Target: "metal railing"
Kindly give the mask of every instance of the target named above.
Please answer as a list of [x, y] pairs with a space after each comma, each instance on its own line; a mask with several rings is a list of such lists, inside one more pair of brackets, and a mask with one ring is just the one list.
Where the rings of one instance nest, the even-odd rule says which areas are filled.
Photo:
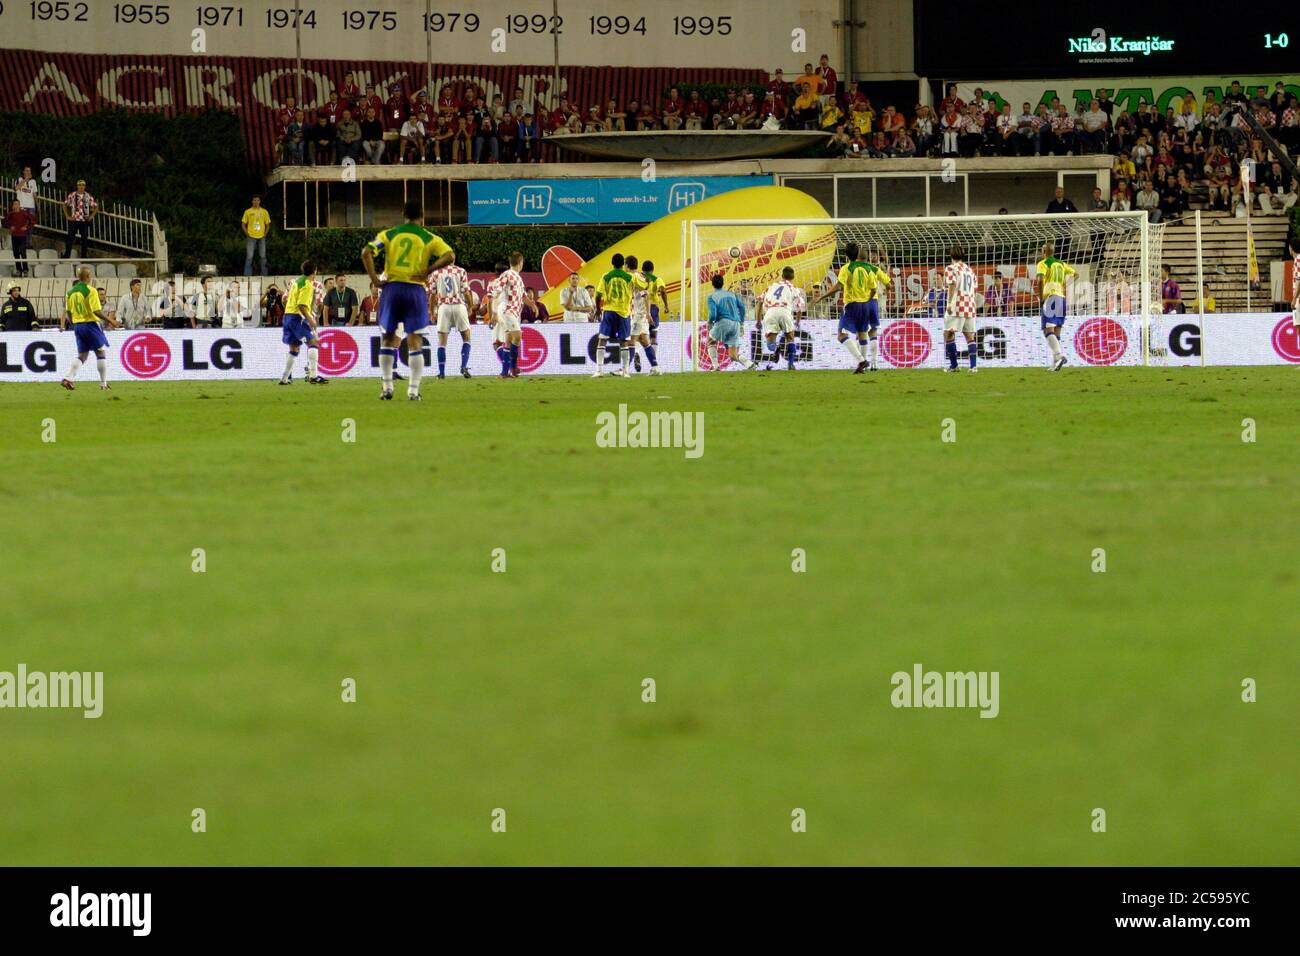
[[[90, 223], [89, 243], [138, 254], [150, 258], [165, 257], [165, 237], [154, 215], [146, 209], [118, 202], [99, 202], [98, 211]], [[67, 192], [48, 184], [38, 184], [36, 217], [38, 230], [47, 235], [67, 235], [67, 221], [64, 210]], [[0, 200], [6, 213], [17, 196], [15, 185], [10, 182], [0, 186]]]

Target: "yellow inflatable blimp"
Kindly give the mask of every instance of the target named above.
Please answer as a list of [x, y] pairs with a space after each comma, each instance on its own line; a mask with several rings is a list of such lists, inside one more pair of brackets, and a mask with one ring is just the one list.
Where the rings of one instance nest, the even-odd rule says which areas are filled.
[[613, 267], [609, 261], [615, 253], [635, 256], [642, 262], [653, 261], [655, 273], [665, 285], [672, 311], [681, 310], [692, 290], [689, 280], [683, 287], [682, 236], [684, 220], [764, 219], [764, 224], [709, 227], [700, 232], [699, 263], [687, 263], [687, 279], [693, 276], [700, 294], [707, 294], [713, 274], [722, 273], [729, 289], [746, 280], [757, 294], [778, 278], [787, 264], [795, 268], [797, 285], [808, 286], [821, 280], [834, 259], [836, 235], [832, 225], [789, 225], [793, 220], [829, 220], [829, 214], [815, 198], [789, 187], [761, 186], [730, 191], [692, 204], [643, 227], [586, 262], [566, 247], [554, 247], [545, 254], [541, 265], [549, 287], [542, 299], [551, 315], [562, 311], [558, 293], [575, 270], [582, 285], [598, 285], [600, 278]]

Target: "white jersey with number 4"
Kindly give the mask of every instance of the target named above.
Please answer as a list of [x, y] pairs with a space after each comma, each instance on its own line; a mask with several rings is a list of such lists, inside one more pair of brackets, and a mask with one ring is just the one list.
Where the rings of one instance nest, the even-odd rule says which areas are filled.
[[806, 297], [804, 291], [789, 281], [782, 280], [773, 283], [768, 287], [763, 296], [763, 302], [765, 309], [780, 308], [788, 309], [793, 313], [800, 313], [806, 311]]

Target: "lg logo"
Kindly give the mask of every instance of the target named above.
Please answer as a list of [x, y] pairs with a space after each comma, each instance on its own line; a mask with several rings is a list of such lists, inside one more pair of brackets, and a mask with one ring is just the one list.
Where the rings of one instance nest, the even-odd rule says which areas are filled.
[[123, 368], [135, 378], [151, 379], [160, 375], [169, 367], [172, 357], [171, 347], [162, 336], [148, 331], [131, 335], [121, 346], [120, 359]]
[[325, 328], [318, 331], [319, 349], [319, 369], [321, 373], [333, 376], [344, 375], [356, 365], [360, 352], [358, 345], [353, 337], [341, 329]]

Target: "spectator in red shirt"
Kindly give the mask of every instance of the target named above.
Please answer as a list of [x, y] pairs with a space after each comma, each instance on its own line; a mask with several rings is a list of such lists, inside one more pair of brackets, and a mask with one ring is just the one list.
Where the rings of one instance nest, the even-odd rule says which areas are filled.
[[360, 100], [360, 89], [355, 79], [354, 73], [351, 70], [345, 73], [343, 82], [340, 92], [342, 101], [350, 108]]
[[287, 96], [283, 107], [276, 112], [275, 119], [277, 126], [282, 132], [294, 121], [294, 117], [297, 110], [296, 98], [293, 96]]
[[753, 90], [746, 90], [743, 95], [738, 106], [736, 116], [736, 126], [740, 129], [753, 129], [757, 127], [760, 108], [760, 104], [756, 102]]
[[354, 111], [356, 115], [364, 116], [367, 109], [374, 109], [377, 118], [382, 116], [384, 108], [384, 102], [377, 94], [374, 86], [367, 86], [365, 90], [365, 94], [358, 99], [359, 107]]
[[662, 122], [664, 130], [678, 130], [682, 128], [683, 120], [684, 103], [677, 87], [671, 87], [668, 96], [664, 101], [662, 111]]
[[396, 86], [391, 89], [390, 94], [383, 107], [383, 116], [386, 129], [399, 129], [410, 114], [407, 98], [400, 86]]
[[340, 120], [344, 107], [337, 92], [333, 90], [329, 95], [328, 102], [321, 107], [317, 113], [317, 117], [324, 116], [329, 124], [333, 127]]
[[702, 129], [709, 114], [708, 104], [702, 99], [698, 90], [692, 90], [690, 96], [685, 105], [684, 112], [685, 118], [684, 123], [686, 130], [698, 130]]
[[440, 90], [437, 102], [437, 106], [439, 113], [450, 118], [458, 113], [462, 104], [455, 90], [451, 84], [444, 84]]
[[829, 59], [827, 54], [821, 54], [819, 62], [819, 66], [816, 73], [823, 78], [824, 84], [822, 91], [823, 95], [835, 96], [837, 92], [837, 75], [833, 68], [829, 67]]
[[765, 123], [770, 116], [783, 125], [788, 113], [784, 99], [773, 92], [769, 92], [763, 101], [760, 117], [760, 125]]
[[940, 103], [939, 112], [942, 116], [952, 113], [961, 114], [965, 112], [965, 103], [957, 94], [957, 84], [949, 84], [947, 94]]
[[783, 99], [787, 97], [787, 85], [782, 68], [776, 68], [774, 77], [768, 83], [766, 87], [767, 94], [775, 94]]
[[19, 200], [15, 199], [11, 204], [10, 211], [4, 218], [3, 225], [10, 231], [12, 250], [17, 276], [28, 276], [27, 253], [30, 229], [35, 225], [35, 217], [23, 208]]

